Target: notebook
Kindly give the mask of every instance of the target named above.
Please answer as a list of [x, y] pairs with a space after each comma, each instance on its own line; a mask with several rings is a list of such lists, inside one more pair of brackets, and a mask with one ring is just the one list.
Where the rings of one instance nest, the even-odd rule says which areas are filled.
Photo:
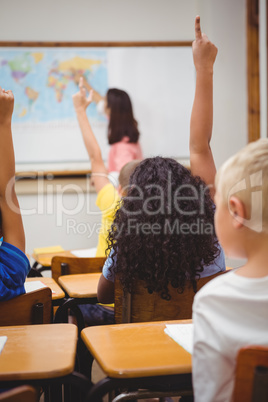
[[0, 336], [0, 353], [1, 353], [5, 344], [7, 340], [7, 336]]
[[70, 252], [77, 257], [84, 258], [86, 258], [95, 257], [96, 255], [97, 248], [88, 248], [90, 249], [73, 250]]
[[193, 353], [193, 325], [194, 324], [191, 323], [187, 324], [166, 324], [166, 329], [165, 327], [164, 332], [168, 335], [188, 352], [191, 354]]
[[[32, 292], [39, 289], [49, 287], [46, 285], [41, 281], [37, 280], [35, 281], [26, 281], [24, 284], [25, 292], [27, 293]], [[56, 293], [53, 291], [52, 289], [52, 293]]]

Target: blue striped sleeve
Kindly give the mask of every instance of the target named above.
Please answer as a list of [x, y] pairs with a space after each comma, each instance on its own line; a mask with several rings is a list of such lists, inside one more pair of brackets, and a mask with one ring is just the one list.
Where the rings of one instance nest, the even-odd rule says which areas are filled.
[[16, 247], [10, 244], [5, 242], [0, 240], [0, 300], [8, 300], [12, 298], [21, 294], [25, 293], [24, 284], [27, 275], [30, 269], [29, 261], [25, 254], [20, 250]]

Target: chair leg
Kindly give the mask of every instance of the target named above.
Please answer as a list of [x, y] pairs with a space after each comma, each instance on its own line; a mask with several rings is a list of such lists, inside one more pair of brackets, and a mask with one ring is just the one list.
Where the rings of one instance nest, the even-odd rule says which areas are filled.
[[68, 322], [68, 315], [69, 309], [72, 310], [75, 315], [77, 322], [78, 330], [79, 334], [85, 326], [83, 316], [78, 306], [77, 305], [77, 299], [71, 298], [67, 298], [69, 299], [65, 299], [63, 303], [61, 304], [57, 310], [55, 315], [54, 320], [55, 323], [59, 323]]
[[81, 339], [79, 337], [77, 348], [77, 356], [78, 362], [79, 372], [83, 374], [91, 381], [92, 371], [92, 366], [94, 359], [93, 357], [88, 350]]
[[62, 385], [60, 384], [55, 383], [50, 386], [50, 398], [51, 402], [57, 402], [62, 401]]
[[39, 271], [37, 268], [32, 267], [29, 272], [27, 276], [27, 277], [31, 278], [32, 277], [43, 277], [43, 276]]
[[43, 387], [44, 391], [44, 402], [50, 402], [50, 390], [48, 385], [47, 385]]

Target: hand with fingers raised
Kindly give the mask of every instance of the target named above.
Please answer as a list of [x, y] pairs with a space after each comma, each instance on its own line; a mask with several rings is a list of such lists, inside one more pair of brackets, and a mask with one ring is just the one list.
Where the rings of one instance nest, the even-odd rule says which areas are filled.
[[14, 105], [14, 98], [13, 94], [11, 90], [6, 91], [0, 87], [0, 124], [10, 124], [11, 122]]
[[195, 39], [192, 44], [193, 58], [196, 71], [206, 71], [213, 72], [213, 67], [217, 54], [218, 50], [216, 46], [208, 39], [207, 35], [201, 32], [200, 22], [200, 18], [198, 15], [195, 20]]
[[79, 91], [75, 94], [72, 96], [74, 107], [76, 111], [76, 112], [81, 111], [85, 111], [92, 101], [93, 95], [93, 90], [90, 90], [89, 94], [87, 97], [87, 92], [84, 86], [84, 81], [83, 77], [80, 77], [79, 82]]

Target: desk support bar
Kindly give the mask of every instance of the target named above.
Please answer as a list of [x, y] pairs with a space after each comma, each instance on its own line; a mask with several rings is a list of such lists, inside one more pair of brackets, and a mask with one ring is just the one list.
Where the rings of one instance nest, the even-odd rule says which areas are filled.
[[170, 392], [174, 392], [178, 395], [191, 395], [192, 389], [192, 384], [191, 373], [189, 374], [184, 374], [161, 376], [148, 377], [128, 378], [115, 378], [107, 377], [97, 383], [92, 387], [87, 396], [86, 402], [93, 402], [101, 400], [108, 392], [119, 389], [125, 388], [133, 390], [144, 389], [149, 392], [156, 393], [156, 392], [167, 395]]

